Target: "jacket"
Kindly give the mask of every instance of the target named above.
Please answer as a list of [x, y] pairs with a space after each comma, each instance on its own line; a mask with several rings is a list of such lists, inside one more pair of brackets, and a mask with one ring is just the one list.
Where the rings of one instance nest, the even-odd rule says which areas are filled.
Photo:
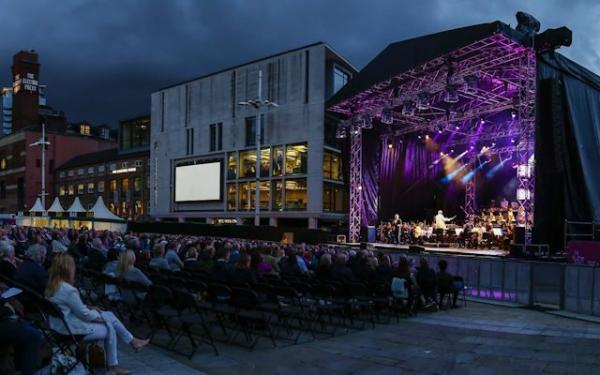
[[[64, 319], [73, 334], [78, 335], [86, 335], [92, 332], [92, 323], [96, 323], [102, 320], [100, 313], [97, 311], [89, 309], [82, 301], [80, 297], [79, 292], [75, 287], [65, 282], [61, 282], [60, 286], [53, 296], [47, 298], [57, 305], [63, 313]], [[58, 332], [62, 334], [68, 334], [68, 331], [60, 319], [54, 317], [50, 317], [50, 327]]]

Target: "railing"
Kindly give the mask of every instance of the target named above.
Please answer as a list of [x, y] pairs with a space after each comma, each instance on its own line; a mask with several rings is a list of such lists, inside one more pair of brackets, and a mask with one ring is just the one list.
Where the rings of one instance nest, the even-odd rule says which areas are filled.
[[564, 245], [563, 249], [567, 250], [568, 240], [587, 240], [591, 241], [600, 239], [600, 223], [593, 222], [589, 222], [573, 221], [565, 220], [564, 225]]

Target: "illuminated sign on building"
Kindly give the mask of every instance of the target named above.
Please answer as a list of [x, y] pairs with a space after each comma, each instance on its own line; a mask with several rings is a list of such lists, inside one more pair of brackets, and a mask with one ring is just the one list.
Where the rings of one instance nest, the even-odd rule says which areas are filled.
[[15, 75], [15, 78], [13, 82], [13, 90], [16, 95], [22, 89], [29, 92], [36, 93], [38, 89], [38, 81], [36, 76], [32, 73], [26, 73], [26, 78], [21, 78], [19, 74]]
[[112, 174], [116, 174], [127, 173], [136, 172], [137, 168], [133, 167], [134, 168], [129, 168], [117, 169], [112, 171]]

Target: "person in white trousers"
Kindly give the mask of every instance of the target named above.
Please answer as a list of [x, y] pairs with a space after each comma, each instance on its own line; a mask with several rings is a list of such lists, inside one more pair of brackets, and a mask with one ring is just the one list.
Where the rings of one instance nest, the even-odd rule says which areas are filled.
[[[133, 336], [112, 312], [99, 310], [99, 308], [86, 306], [81, 300], [78, 289], [73, 286], [76, 268], [73, 258], [66, 253], [55, 256], [50, 270], [48, 285], [46, 289], [46, 297], [60, 308], [64, 316], [64, 320], [74, 335], [85, 335], [83, 341], [96, 341], [103, 340], [107, 363], [110, 373], [121, 375], [129, 374], [131, 371], [118, 367], [117, 348], [117, 336], [126, 343], [130, 344], [135, 350], [139, 350], [148, 344], [149, 340], [142, 340]], [[50, 327], [63, 335], [69, 333], [61, 320], [50, 317]]]

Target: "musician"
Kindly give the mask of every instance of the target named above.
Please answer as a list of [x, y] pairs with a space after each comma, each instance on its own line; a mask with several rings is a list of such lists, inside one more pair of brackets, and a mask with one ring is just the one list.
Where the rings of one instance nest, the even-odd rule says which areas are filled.
[[434, 218], [434, 228], [438, 230], [445, 230], [447, 229], [446, 222], [450, 222], [456, 218], [456, 216], [454, 216], [450, 218], [445, 217], [442, 210], [439, 210], [437, 214]]
[[392, 222], [395, 230], [394, 236], [395, 234], [395, 243], [400, 243], [401, 241], [401, 235], [402, 221], [400, 218], [399, 214], [396, 213]]
[[500, 203], [500, 208], [504, 211], [506, 211], [509, 207], [509, 203], [505, 196], [503, 197]]

